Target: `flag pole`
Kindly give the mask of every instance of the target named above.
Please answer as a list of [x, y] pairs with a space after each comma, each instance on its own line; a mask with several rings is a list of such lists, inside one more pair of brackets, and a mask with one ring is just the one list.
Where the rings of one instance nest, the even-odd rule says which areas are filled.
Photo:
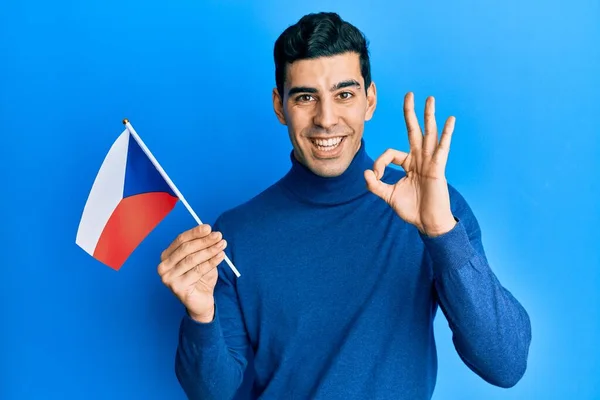
[[[190, 213], [199, 226], [203, 224], [200, 219], [191, 207], [187, 201], [169, 177], [137, 133], [130, 123], [128, 119], [124, 119], [123, 123], [134, 138], [165, 180]], [[236, 268], [225, 253], [225, 260], [235, 275], [239, 278], [240, 274]]]

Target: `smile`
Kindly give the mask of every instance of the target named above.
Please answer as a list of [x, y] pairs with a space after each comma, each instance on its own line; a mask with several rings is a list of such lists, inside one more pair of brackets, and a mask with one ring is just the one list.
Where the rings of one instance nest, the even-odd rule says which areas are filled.
[[326, 152], [335, 150], [343, 141], [344, 137], [333, 137], [335, 138], [321, 139], [309, 139], [318, 150]]

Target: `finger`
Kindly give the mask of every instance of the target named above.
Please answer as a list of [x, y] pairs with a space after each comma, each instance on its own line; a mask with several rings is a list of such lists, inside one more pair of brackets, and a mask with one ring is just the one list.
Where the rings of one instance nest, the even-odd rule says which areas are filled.
[[179, 248], [174, 251], [169, 258], [169, 262], [175, 264], [181, 261], [185, 257], [191, 254], [210, 247], [218, 243], [222, 238], [221, 232], [213, 231], [208, 235], [201, 238], [191, 240], [182, 244]]
[[438, 134], [437, 127], [435, 116], [435, 100], [433, 96], [429, 96], [426, 102], [424, 119], [425, 121], [425, 135], [423, 141], [423, 147], [422, 151], [425, 158], [428, 158], [432, 156], [436, 149], [437, 141]]
[[207, 224], [202, 224], [186, 231], [177, 236], [177, 238], [162, 252], [161, 257], [161, 262], [168, 258], [176, 250], [183, 244], [187, 242], [196, 238], [201, 238], [207, 236], [212, 232], [211, 227]]
[[225, 251], [221, 251], [215, 255], [215, 256], [191, 269], [181, 276], [179, 280], [174, 285], [174, 290], [178, 290], [184, 289], [196, 284], [201, 280], [205, 278], [213, 271], [217, 268], [219, 264], [223, 261], [225, 257]]
[[160, 262], [158, 268], [158, 272], [161, 277], [174, 267], [183, 259], [191, 254], [211, 246], [219, 242], [222, 238], [222, 234], [219, 232], [211, 232], [209, 235], [196, 239], [191, 240], [183, 243], [172, 252], [169, 257]]
[[367, 184], [367, 188], [373, 193], [384, 200], [384, 201], [388, 202], [391, 197], [393, 190], [393, 186], [385, 183], [377, 178], [372, 170], [366, 170], [364, 174], [365, 179]]
[[393, 149], [387, 149], [374, 163], [373, 170], [377, 179], [381, 179], [384, 173], [387, 166], [392, 163], [396, 165], [400, 166], [406, 170], [406, 166], [405, 163], [408, 157], [408, 153]]
[[167, 273], [167, 279], [173, 279], [186, 273], [186, 272], [207, 261], [226, 248], [227, 243], [224, 239], [209, 247], [190, 254], [177, 263], [178, 264]]
[[218, 267], [225, 258], [225, 253], [226, 252], [222, 251], [216, 255], [210, 260], [206, 262], [202, 269], [200, 269], [201, 280], [206, 279], [214, 270], [218, 268]]
[[445, 124], [441, 137], [440, 141], [434, 154], [433, 161], [437, 164], [445, 167], [448, 159], [450, 148], [452, 135], [454, 130], [455, 124], [455, 117], [449, 117]]
[[412, 92], [410, 92], [405, 96], [404, 107], [404, 116], [408, 134], [408, 138], [410, 146], [411, 152], [416, 152], [420, 151], [422, 144], [423, 139], [421, 130], [414, 109], [414, 96]]

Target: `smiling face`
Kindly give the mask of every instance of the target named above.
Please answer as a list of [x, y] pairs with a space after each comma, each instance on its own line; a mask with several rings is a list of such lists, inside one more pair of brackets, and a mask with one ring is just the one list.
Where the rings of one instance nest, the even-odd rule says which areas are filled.
[[280, 122], [288, 127], [288, 133], [294, 149], [294, 157], [317, 175], [324, 177], [333, 177], [342, 174], [349, 165], [360, 147], [364, 129], [364, 122], [371, 119], [376, 106], [376, 89], [374, 83], [365, 91], [363, 78], [361, 74], [360, 62], [358, 53], [350, 52], [333, 56], [299, 60], [287, 66], [282, 99], [277, 89], [273, 89], [273, 103], [275, 112]]

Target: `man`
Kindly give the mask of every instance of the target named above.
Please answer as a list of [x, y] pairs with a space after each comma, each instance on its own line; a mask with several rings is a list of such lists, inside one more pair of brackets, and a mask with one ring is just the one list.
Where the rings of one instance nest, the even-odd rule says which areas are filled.
[[[529, 317], [521, 305], [498, 281], [487, 262], [477, 220], [463, 197], [446, 181], [444, 173], [455, 118], [448, 119], [438, 140], [433, 98], [427, 98], [423, 133], [415, 116], [413, 93], [406, 95], [404, 111], [411, 151], [388, 150], [374, 162], [367, 154], [363, 135], [364, 123], [371, 118], [376, 106], [376, 86], [371, 80], [367, 43], [361, 32], [334, 13], [309, 14], [283, 32], [275, 44], [276, 88], [272, 91], [275, 116], [287, 127], [293, 148], [289, 173], [251, 200], [221, 215], [212, 228], [204, 224], [183, 233], [162, 253], [158, 271], [163, 281], [185, 305], [187, 312], [182, 321], [176, 357], [176, 374], [189, 399], [231, 399], [241, 385], [248, 367], [253, 376], [252, 397], [268, 399], [430, 399], [434, 389], [437, 367], [433, 322], [439, 304], [448, 320], [457, 352], [468, 367], [491, 384], [507, 388], [516, 384], [525, 372], [531, 335]], [[217, 269], [226, 252], [242, 275], [237, 279], [227, 267]], [[391, 162], [402, 167], [406, 172], [387, 167]]]

